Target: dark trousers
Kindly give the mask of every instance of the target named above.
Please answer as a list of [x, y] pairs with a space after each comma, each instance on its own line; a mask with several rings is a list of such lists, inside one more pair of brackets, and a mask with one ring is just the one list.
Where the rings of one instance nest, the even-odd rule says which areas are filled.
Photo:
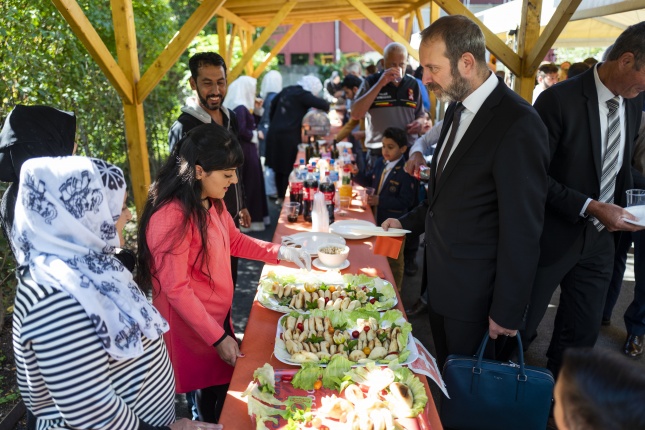
[[559, 284], [561, 288], [560, 303], [557, 310], [551, 342], [547, 352], [548, 362], [547, 366], [556, 376], [561, 364], [563, 351], [569, 347], [593, 347], [598, 337], [605, 300], [612, 273], [614, 254], [614, 241], [613, 234], [604, 229], [599, 233], [591, 222], [587, 222], [582, 233], [570, 249], [559, 261], [552, 265], [538, 268], [534, 282], [526, 324], [522, 337], [530, 343], [537, 335], [537, 329], [551, 300], [552, 296]]
[[278, 199], [284, 199], [288, 188], [289, 182], [289, 174], [286, 174], [275, 171], [275, 179]]
[[[465, 355], [471, 356], [476, 353], [489, 326], [488, 317], [484, 316], [480, 321], [475, 322], [461, 321], [443, 316], [435, 312], [430, 303], [429, 310], [429, 314], [431, 330], [436, 352], [437, 365], [442, 370], [448, 356], [452, 354]], [[495, 341], [488, 341], [485, 353], [485, 358], [495, 359], [497, 350], [502, 348], [506, 339], [499, 338]]]
[[186, 399], [188, 404], [193, 412], [193, 419], [204, 422], [211, 423], [218, 423], [222, 410], [229, 384], [225, 384], [205, 388], [186, 393]]
[[634, 266], [635, 280], [634, 299], [625, 312], [624, 319], [628, 334], [639, 335], [645, 335], [645, 236], [643, 231], [633, 233], [629, 232], [622, 232], [616, 235], [616, 251], [612, 278], [610, 283], [603, 314], [603, 319], [610, 319], [616, 302], [619, 296], [623, 281], [624, 274], [626, 266], [627, 254], [633, 241], [634, 244]]

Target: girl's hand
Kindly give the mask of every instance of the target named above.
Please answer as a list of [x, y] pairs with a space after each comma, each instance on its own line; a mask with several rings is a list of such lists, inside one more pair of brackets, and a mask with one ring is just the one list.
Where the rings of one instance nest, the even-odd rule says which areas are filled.
[[238, 357], [240, 358], [245, 356], [240, 351], [237, 341], [233, 337], [227, 336], [223, 341], [216, 346], [216, 349], [221, 359], [230, 365], [234, 367]]

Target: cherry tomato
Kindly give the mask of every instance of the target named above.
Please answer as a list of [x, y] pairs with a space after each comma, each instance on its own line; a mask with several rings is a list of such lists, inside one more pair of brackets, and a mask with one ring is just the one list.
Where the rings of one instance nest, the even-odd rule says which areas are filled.
[[385, 395], [386, 397], [388, 393], [387, 390], [383, 389], [381, 392], [381, 395], [385, 397]]
[[287, 382], [292, 381], [293, 377], [293, 375], [282, 375], [281, 380]]
[[336, 291], [336, 287], [332, 285], [332, 286], [329, 287], [329, 291], [332, 293]]
[[341, 295], [339, 297], [341, 300], [345, 298], [345, 296]]
[[335, 328], [334, 330], [333, 326], [330, 326], [328, 329], [328, 331], [330, 334], [334, 334], [335, 332]]
[[328, 426], [325, 425], [321, 425], [319, 429], [320, 430], [330, 430]]
[[304, 327], [303, 323], [298, 323], [296, 327], [298, 327], [296, 328], [302, 332], [303, 330], [304, 332]]
[[352, 332], [352, 337], [354, 338], [358, 338], [359, 336], [359, 332], [356, 330]]
[[329, 297], [325, 297], [324, 300], [325, 304], [326, 304], [328, 303], [330, 299]]
[[372, 304], [374, 304], [376, 302], [376, 298], [372, 298], [368, 301]]
[[304, 426], [304, 427], [309, 428], [313, 427], [312, 426], [312, 422], [310, 421], [308, 422], [306, 422]]
[[364, 347], [362, 351], [363, 351], [363, 352], [366, 356], [370, 356], [369, 355], [371, 351], [372, 350], [368, 347]]
[[322, 386], [322, 384], [323, 384], [321, 380], [317, 380], [314, 384], [314, 386], [313, 386], [315, 390], [319, 390]]
[[369, 332], [370, 330], [370, 326], [365, 325], [363, 330], [366, 332]]
[[364, 291], [367, 291], [367, 289], [364, 285], [361, 289]]

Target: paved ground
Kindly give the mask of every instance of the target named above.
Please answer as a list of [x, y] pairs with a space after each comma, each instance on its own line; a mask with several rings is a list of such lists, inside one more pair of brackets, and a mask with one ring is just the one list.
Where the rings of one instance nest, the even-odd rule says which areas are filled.
[[[233, 320], [236, 332], [242, 334], [247, 322], [263, 263], [241, 259], [238, 274], [238, 282], [233, 303]], [[633, 269], [633, 254], [629, 254], [628, 264], [622, 291], [615, 308], [611, 326], [602, 328], [596, 347], [614, 350], [620, 350], [625, 339], [625, 331], [622, 316], [633, 297], [634, 278]], [[534, 342], [525, 357], [527, 364], [544, 367], [546, 363], [546, 352], [548, 345], [559, 298], [559, 289], [554, 295], [552, 302], [540, 327], [538, 337]], [[427, 313], [410, 318], [413, 328], [413, 333], [426, 347], [434, 355], [434, 350]], [[418, 274], [412, 277], [405, 277], [403, 286], [402, 299], [405, 307], [412, 305], [417, 299], [419, 294], [421, 281], [420, 269]], [[272, 240], [280, 209], [270, 201], [269, 205], [272, 225], [263, 232], [255, 232], [250, 235], [268, 241]], [[177, 396], [177, 410], [179, 416], [188, 416], [183, 396]], [[434, 398], [436, 403], [439, 398], [440, 391], [431, 383]], [[633, 362], [645, 370], [645, 359], [641, 357]], [[422, 254], [421, 249], [417, 254], [417, 264], [422, 268]]]

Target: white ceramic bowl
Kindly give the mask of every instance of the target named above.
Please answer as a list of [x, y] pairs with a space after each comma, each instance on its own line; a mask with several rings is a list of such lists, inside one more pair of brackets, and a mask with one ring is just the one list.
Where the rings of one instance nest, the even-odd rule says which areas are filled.
[[329, 244], [318, 246], [318, 257], [321, 262], [326, 266], [331, 267], [338, 267], [342, 265], [347, 259], [349, 251], [349, 247], [345, 245], [341, 245], [330, 243]]

